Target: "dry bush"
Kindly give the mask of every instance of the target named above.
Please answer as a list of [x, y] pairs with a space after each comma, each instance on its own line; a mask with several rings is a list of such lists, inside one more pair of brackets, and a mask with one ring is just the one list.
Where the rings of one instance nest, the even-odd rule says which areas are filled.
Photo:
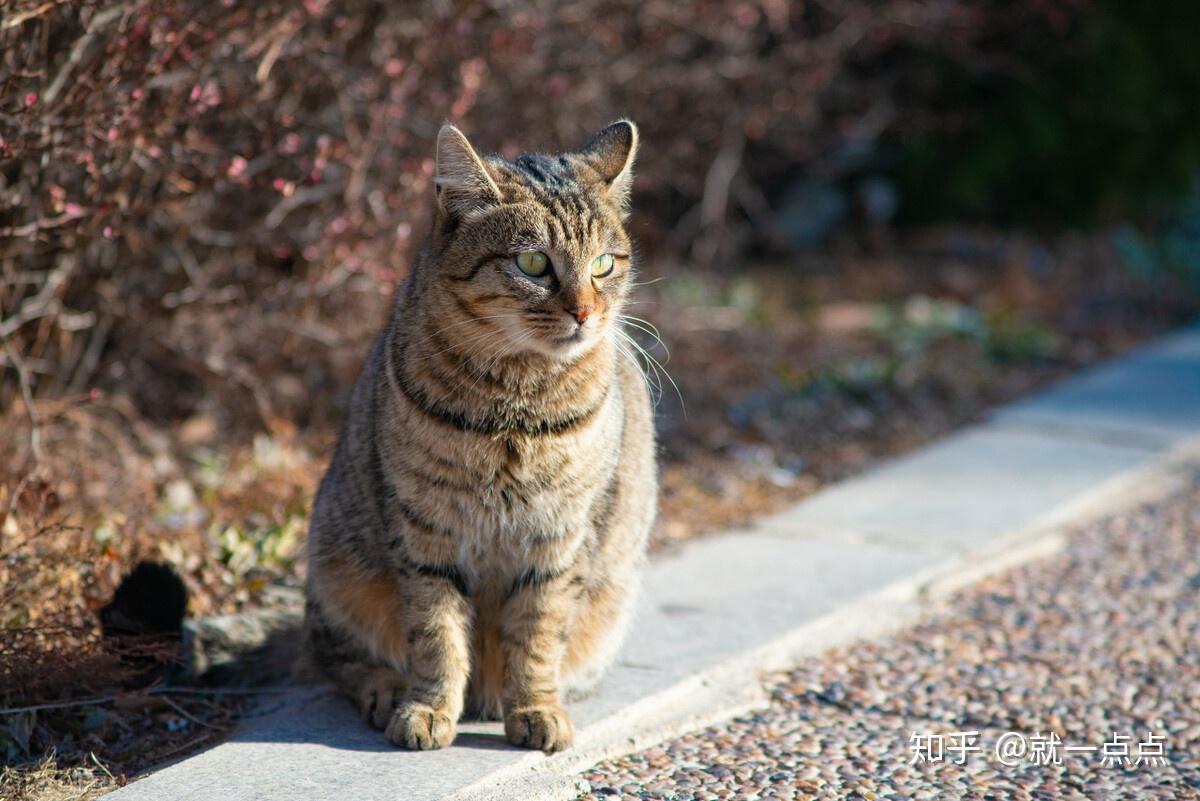
[[[133, 396], [138, 409], [156, 419], [178, 419], [204, 408], [228, 421], [283, 427], [326, 421], [336, 388], [345, 386], [427, 220], [434, 132], [444, 119], [461, 123], [483, 146], [512, 155], [519, 148], [568, 146], [613, 117], [629, 114], [641, 124], [645, 140], [638, 189], [642, 239], [665, 253], [721, 252], [723, 219], [768, 214], [766, 196], [799, 165], [814, 164], [846, 140], [872, 138], [898, 114], [884, 76], [864, 77], [848, 65], [917, 41], [970, 39], [971, 4], [928, 0], [726, 3], [713, 0], [544, 3], [520, 9], [492, 2], [307, 3], [159, 0], [106, 3], [17, 0], [0, 32], [0, 324], [9, 368], [22, 362], [33, 394], [57, 397], [101, 387]], [[7, 370], [0, 408], [10, 405], [20, 389]]]
[[38, 763], [18, 768], [0, 765], [0, 789], [11, 799], [25, 801], [87, 801], [102, 796], [123, 784], [98, 761], [91, 765], [83, 765], [67, 770], [60, 768], [55, 759], [55, 754], [50, 754]]

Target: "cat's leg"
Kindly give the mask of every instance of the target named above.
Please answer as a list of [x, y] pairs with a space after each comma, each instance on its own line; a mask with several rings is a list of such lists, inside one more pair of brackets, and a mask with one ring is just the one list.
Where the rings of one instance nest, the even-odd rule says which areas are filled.
[[448, 746], [455, 738], [457, 722], [462, 712], [465, 692], [470, 670], [470, 606], [464, 593], [452, 577], [429, 571], [414, 571], [404, 579], [406, 610], [409, 687], [402, 702], [396, 708], [385, 733], [392, 742], [410, 749], [428, 750]]
[[504, 720], [506, 736], [511, 744], [553, 752], [569, 747], [574, 737], [573, 725], [562, 703], [559, 680], [573, 606], [574, 587], [579, 583], [570, 573], [556, 574], [528, 574], [516, 582], [502, 610], [501, 643], [504, 656]]
[[307, 656], [312, 666], [331, 679], [341, 692], [355, 701], [364, 720], [381, 729], [388, 725], [395, 707], [405, 695], [409, 683], [404, 673], [406, 658], [405, 606], [397, 574], [365, 567], [357, 561], [338, 555], [310, 555], [306, 613]]
[[381, 730], [389, 723], [396, 705], [404, 698], [408, 683], [401, 673], [374, 660], [366, 649], [346, 626], [338, 626], [329, 621], [317, 601], [310, 598], [306, 606], [305, 633], [306, 640], [305, 655], [309, 667], [332, 681], [338, 690], [355, 702], [364, 721]]
[[569, 627], [562, 672], [562, 686], [568, 700], [578, 699], [590, 693], [614, 659], [623, 641], [637, 596], [637, 577], [632, 569], [614, 570], [611, 574], [592, 578], [574, 588], [574, 602], [576, 610]]

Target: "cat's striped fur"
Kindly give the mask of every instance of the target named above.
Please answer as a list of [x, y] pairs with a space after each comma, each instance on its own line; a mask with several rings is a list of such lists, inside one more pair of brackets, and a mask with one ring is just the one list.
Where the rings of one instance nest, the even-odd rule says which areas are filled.
[[[574, 731], [562, 700], [595, 682], [618, 648], [656, 508], [656, 474], [651, 406], [642, 375], [618, 340], [619, 314], [631, 284], [633, 250], [624, 225], [638, 131], [622, 120], [605, 129], [580, 151], [559, 156], [479, 157], [459, 131], [447, 125], [438, 138], [438, 203], [433, 230], [354, 389], [348, 421], [315, 503], [310, 531], [306, 621], [307, 658], [359, 704], [364, 717], [396, 744], [422, 750], [452, 742], [460, 713], [503, 718], [510, 742], [552, 752], [570, 744]], [[520, 251], [544, 251], [553, 268], [543, 280], [527, 277], [513, 263]], [[616, 256], [612, 275], [594, 279], [589, 264], [602, 253]]]

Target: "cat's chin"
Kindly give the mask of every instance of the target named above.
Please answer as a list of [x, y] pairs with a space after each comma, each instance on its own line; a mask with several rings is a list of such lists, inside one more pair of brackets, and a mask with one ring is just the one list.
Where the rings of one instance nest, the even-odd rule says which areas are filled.
[[593, 348], [601, 341], [602, 337], [600, 331], [581, 328], [566, 336], [556, 337], [533, 336], [527, 342], [527, 349], [556, 361], [572, 361], [580, 357]]

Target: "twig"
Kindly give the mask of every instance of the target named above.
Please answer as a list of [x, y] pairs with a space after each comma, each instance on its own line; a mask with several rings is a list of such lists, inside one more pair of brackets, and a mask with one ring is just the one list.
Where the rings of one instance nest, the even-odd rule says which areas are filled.
[[[129, 697], [178, 694], [183, 695], [236, 695], [279, 694], [287, 692], [291, 687], [239, 688], [156, 687], [141, 692], [127, 693], [116, 693], [90, 698], [40, 704], [18, 707], [0, 708], [0, 715], [9, 715], [42, 710], [68, 708], [101, 704], [110, 702], [123, 697]], [[171, 705], [170, 699], [164, 699]]]
[[40, 445], [40, 431], [38, 419], [34, 404], [32, 390], [28, 370], [24, 362], [12, 346], [8, 338], [4, 337], [2, 341], [10, 364], [17, 373], [23, 402], [30, 421], [30, 431], [29, 438], [31, 452], [36, 466], [42, 462], [42, 453]]
[[52, 103], [61, 91], [74, 68], [83, 60], [86, 52], [97, 38], [101, 29], [113, 20], [124, 14], [129, 8], [129, 4], [123, 4], [99, 12], [92, 20], [86, 32], [78, 41], [70, 52], [66, 61], [55, 76], [44, 94], [44, 99], [47, 104]]
[[[40, 358], [31, 358], [25, 357], [25, 365], [31, 374], [48, 375], [52, 374], [56, 372], [56, 368], [48, 359]], [[7, 355], [0, 352], [0, 365], [9, 366], [13, 366]]]
[[110, 702], [119, 697], [116, 693], [109, 695], [86, 699], [30, 705], [21, 707], [0, 708], [0, 715], [10, 715], [43, 710], [68, 708], [95, 705]]
[[165, 762], [167, 758], [205, 743], [213, 740], [214, 735], [210, 733], [201, 733], [197, 736], [164, 751], [154, 753], [155, 762]]
[[713, 160], [705, 178], [704, 189], [700, 204], [700, 227], [702, 234], [693, 249], [693, 253], [701, 263], [708, 264], [716, 258], [723, 237], [731, 187], [736, 176], [740, 170], [745, 142], [745, 136], [739, 132], [729, 138]]
[[292, 211], [303, 206], [316, 204], [338, 193], [340, 188], [334, 182], [329, 182], [317, 186], [305, 188], [294, 192], [291, 196], [283, 198], [264, 218], [263, 225], [265, 229], [272, 230], [278, 227]]
[[265, 83], [274, 65], [285, 46], [295, 32], [293, 27], [290, 31], [285, 17], [283, 28], [283, 33], [272, 40], [255, 73], [255, 80], [260, 84]]
[[81, 393], [96, 371], [105, 344], [112, 326], [112, 316], [105, 315], [94, 329], [82, 356], [73, 370], [67, 391], [72, 394]]
[[107, 775], [110, 780], [117, 781], [113, 775], [105, 765], [99, 761], [94, 752], [89, 751], [89, 755], [92, 761]]
[[17, 13], [0, 24], [0, 30], [5, 30], [16, 27], [31, 19], [39, 17], [61, 2], [61, 0], [52, 0], [32, 9]]
[[176, 711], [185, 718], [198, 725], [220, 732], [229, 732], [229, 728], [215, 725], [202, 720], [194, 716], [178, 703], [165, 696], [163, 700]]
[[[48, 533], [60, 534], [65, 532], [78, 533], [84, 530], [80, 527], [63, 525], [60, 520], [41, 526], [27, 537], [12, 544], [6, 545], [3, 540], [3, 532], [0, 530], [0, 559], [6, 558], [11, 554]], [[30, 471], [22, 478], [12, 496], [12, 501], [7, 516], [11, 516], [22, 493], [27, 485], [33, 482], [34, 473]], [[8, 628], [4, 633], [12, 633], [21, 629]]]
[[0, 229], [0, 236], [6, 237], [25, 238], [32, 236], [40, 231], [62, 226], [83, 218], [89, 213], [85, 211], [81, 213], [63, 213], [57, 216], [45, 218], [21, 225]]
[[701, 204], [701, 223], [706, 226], [719, 225], [723, 222], [727, 208], [731, 184], [740, 167], [745, 140], [744, 135], [737, 134], [729, 139], [714, 158], [706, 175]]
[[27, 322], [58, 312], [61, 304], [54, 295], [65, 282], [73, 268], [73, 264], [59, 266], [50, 272], [43, 285], [36, 294], [24, 300], [16, 312], [7, 319], [0, 320], [0, 339], [6, 339]]
[[212, 695], [216, 696], [227, 695], [281, 694], [289, 691], [292, 686], [282, 686], [280, 687], [243, 688], [234, 687], [216, 688], [190, 687], [161, 687], [150, 690], [148, 694], [181, 694]]

